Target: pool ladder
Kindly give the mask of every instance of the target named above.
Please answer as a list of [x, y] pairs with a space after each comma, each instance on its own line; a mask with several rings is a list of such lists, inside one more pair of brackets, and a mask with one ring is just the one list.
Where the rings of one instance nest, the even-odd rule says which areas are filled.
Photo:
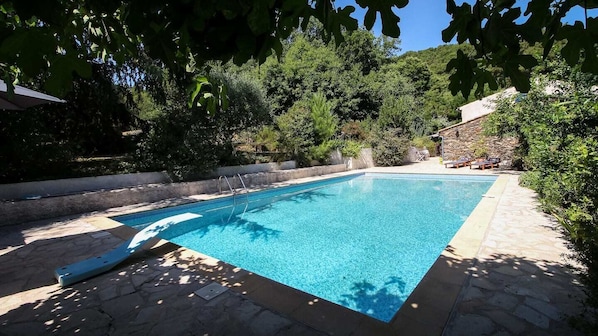
[[[222, 184], [221, 182], [223, 178], [225, 181], [230, 191], [233, 195], [233, 200], [235, 206], [237, 204], [236, 200], [237, 198], [236, 196], [241, 193], [239, 193], [235, 188], [233, 188], [227, 176], [220, 176], [218, 180], [219, 192], [221, 195], [222, 191]], [[248, 190], [244, 181], [240, 174], [235, 175], [237, 176], [242, 186], [245, 193], [245, 202], [248, 203]]]

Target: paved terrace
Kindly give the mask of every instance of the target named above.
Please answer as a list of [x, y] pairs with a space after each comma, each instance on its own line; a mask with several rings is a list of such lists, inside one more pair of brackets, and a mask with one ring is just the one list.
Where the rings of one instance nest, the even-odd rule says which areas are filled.
[[[53, 277], [53, 270], [57, 267], [104, 253], [135, 233], [131, 229], [117, 225], [105, 216], [143, 210], [211, 197], [207, 195], [113, 209], [107, 211], [0, 228], [0, 335], [57, 335], [67, 334], [96, 335], [577, 335], [566, 323], [566, 316], [577, 313], [582, 290], [566, 260], [568, 251], [555, 222], [538, 211], [534, 193], [517, 185], [517, 173], [506, 171], [474, 171], [467, 168], [447, 169], [434, 160], [393, 168], [377, 168], [367, 170], [403, 173], [498, 174], [499, 178], [416, 289], [390, 323], [384, 323], [206, 256], [157, 239], [154, 245], [135, 255], [111, 271], [84, 282], [61, 288]], [[193, 293], [214, 282], [229, 289], [208, 302]]]

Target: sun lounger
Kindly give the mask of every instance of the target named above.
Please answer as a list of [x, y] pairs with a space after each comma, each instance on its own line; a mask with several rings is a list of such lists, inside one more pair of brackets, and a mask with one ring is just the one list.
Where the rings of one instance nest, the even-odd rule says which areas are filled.
[[447, 162], [444, 163], [446, 169], [447, 168], [455, 168], [464, 167], [470, 165], [472, 161], [470, 158], [463, 157], [455, 161], [451, 161]]
[[471, 169], [481, 169], [483, 170], [487, 168], [493, 169], [491, 168], [499, 167], [500, 159], [501, 158], [488, 158], [488, 159], [471, 163], [470, 168]]

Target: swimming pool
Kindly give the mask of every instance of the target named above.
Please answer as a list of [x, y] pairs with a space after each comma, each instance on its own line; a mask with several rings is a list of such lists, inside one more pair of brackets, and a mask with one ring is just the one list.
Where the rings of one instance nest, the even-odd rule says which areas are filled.
[[199, 213], [204, 217], [179, 224], [159, 235], [177, 244], [203, 253], [292, 287], [363, 313], [386, 322], [390, 321], [495, 180], [493, 176], [458, 176], [367, 173], [264, 191], [148, 212], [116, 217], [119, 222], [140, 229], [161, 218], [185, 212]]

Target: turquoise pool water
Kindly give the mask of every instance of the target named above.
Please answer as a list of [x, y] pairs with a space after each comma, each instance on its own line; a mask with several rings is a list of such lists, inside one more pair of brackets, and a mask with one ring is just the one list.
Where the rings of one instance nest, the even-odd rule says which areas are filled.
[[202, 213], [202, 218], [179, 224], [160, 237], [295, 288], [387, 322], [391, 319], [428, 270], [494, 181], [496, 177], [396, 174], [362, 174], [302, 185], [237, 196], [236, 200], [228, 198], [114, 218], [127, 225], [141, 228], [158, 219], [184, 212]]

